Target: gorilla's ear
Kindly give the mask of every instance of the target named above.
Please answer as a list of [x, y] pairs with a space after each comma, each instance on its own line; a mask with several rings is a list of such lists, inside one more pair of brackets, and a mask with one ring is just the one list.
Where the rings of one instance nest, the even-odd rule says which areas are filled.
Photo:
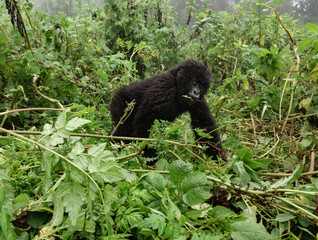
[[179, 68], [176, 74], [176, 81], [178, 85], [180, 85], [184, 82], [184, 78], [185, 72], [184, 68], [180, 68], [180, 70]]

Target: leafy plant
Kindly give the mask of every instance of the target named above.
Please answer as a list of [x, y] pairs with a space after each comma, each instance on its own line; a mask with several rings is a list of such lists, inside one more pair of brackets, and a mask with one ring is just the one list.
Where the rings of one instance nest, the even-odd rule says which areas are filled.
[[[33, 9], [33, 4], [16, 1], [29, 40], [29, 44], [13, 26], [4, 3], [0, 4], [0, 233], [0, 239], [189, 239], [317, 239], [317, 172], [315, 161], [318, 140], [317, 127], [317, 25], [310, 23], [302, 27], [290, 14], [279, 15], [274, 7], [280, 6], [280, 0], [264, 5], [264, 1], [242, 1], [233, 7], [233, 12], [218, 12], [211, 10], [207, 1], [198, 6], [194, 1], [187, 1], [186, 16], [180, 16], [164, 1], [120, 1], [103, 1], [102, 8], [85, 7], [78, 0], [75, 8], [65, 14], [51, 15]], [[112, 124], [108, 106], [112, 94], [118, 87], [164, 71], [183, 59], [197, 59], [206, 64], [211, 71], [213, 82], [206, 99], [217, 120], [222, 137], [222, 144], [227, 153], [227, 161], [215, 162], [205, 156], [195, 141], [194, 133], [207, 137], [201, 129], [192, 129], [189, 115], [180, 116], [175, 122], [156, 121], [151, 130], [151, 139], [131, 139], [129, 144], [117, 138], [116, 144], [108, 134]], [[142, 154], [148, 149], [157, 153], [155, 158], [147, 158]]]

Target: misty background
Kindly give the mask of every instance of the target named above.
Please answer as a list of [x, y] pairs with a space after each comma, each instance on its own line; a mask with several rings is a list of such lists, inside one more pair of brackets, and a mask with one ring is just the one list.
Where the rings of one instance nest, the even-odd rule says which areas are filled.
[[[280, 14], [284, 14], [286, 13], [291, 15], [298, 19], [300, 23], [304, 23], [309, 22], [314, 23], [318, 23], [318, 0], [246, 0], [183, 0], [170, 0], [169, 4], [176, 12], [180, 14], [180, 19], [184, 18], [188, 15], [189, 5], [194, 6], [197, 10], [205, 4], [207, 4], [209, 8], [215, 11], [224, 11], [235, 12], [235, 6], [239, 4], [246, 5], [247, 8], [251, 7], [255, 8], [257, 3], [265, 3], [277, 9]], [[104, 4], [110, 2], [107, 0], [29, 0], [35, 5], [35, 9], [44, 11], [49, 14], [54, 15], [64, 13], [69, 16], [77, 15], [77, 13], [88, 5], [95, 6], [99, 8], [103, 8]], [[127, 0], [127, 2], [134, 2], [138, 5], [138, 1]], [[161, 0], [157, 2], [160, 4]]]

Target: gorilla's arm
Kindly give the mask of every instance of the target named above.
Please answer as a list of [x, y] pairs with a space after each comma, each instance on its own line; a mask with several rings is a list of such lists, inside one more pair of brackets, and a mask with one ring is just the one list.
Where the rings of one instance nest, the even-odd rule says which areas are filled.
[[200, 143], [203, 143], [208, 146], [207, 151], [206, 149], [206, 154], [213, 157], [213, 159], [217, 159], [216, 156], [218, 156], [222, 155], [222, 150], [220, 137], [218, 129], [218, 127], [215, 120], [211, 114], [209, 107], [205, 99], [202, 99], [202, 100], [195, 103], [193, 107], [191, 107], [190, 112], [192, 122], [192, 126], [195, 130], [195, 128], [205, 129], [206, 134], [207, 132], [213, 138], [209, 138], [211, 139], [200, 137], [196, 132], [195, 134]]

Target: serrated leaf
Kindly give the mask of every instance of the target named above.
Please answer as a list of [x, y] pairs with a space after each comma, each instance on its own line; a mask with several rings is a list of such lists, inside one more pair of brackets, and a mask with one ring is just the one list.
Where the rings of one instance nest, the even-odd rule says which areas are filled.
[[76, 117], [67, 122], [66, 126], [65, 127], [67, 130], [72, 131], [73, 131], [78, 128], [92, 121]]
[[71, 152], [73, 154], [79, 155], [79, 154], [83, 153], [85, 149], [83, 145], [79, 142], [77, 142]]
[[32, 55], [31, 51], [29, 50], [25, 52], [24, 56], [27, 60], [31, 60], [33, 56]]
[[101, 162], [100, 165], [92, 164], [89, 165], [88, 169], [91, 174], [92, 172], [92, 177], [98, 181], [101, 182], [114, 182], [119, 181], [125, 179], [125, 178], [124, 174], [120, 171], [120, 168], [116, 162], [112, 161], [109, 161], [105, 162]]
[[133, 181], [136, 181], [137, 179], [137, 178], [136, 174], [132, 173], [131, 173], [125, 169], [121, 168], [120, 170], [121, 172], [124, 176], [126, 181], [130, 183]]
[[221, 206], [215, 206], [217, 207], [213, 207], [213, 209], [212, 209], [208, 212], [208, 216], [210, 216], [212, 218], [217, 218], [234, 217], [238, 215], [229, 209]]
[[148, 215], [150, 216], [146, 218], [138, 224], [135, 225], [141, 228], [149, 228], [154, 230], [159, 229], [157, 230], [161, 233], [158, 235], [162, 235], [164, 233], [165, 225], [166, 227], [165, 218], [157, 214], [152, 213]]
[[42, 130], [41, 135], [49, 135], [53, 133], [53, 126], [50, 124], [45, 124], [43, 128], [43, 132]]
[[63, 220], [64, 214], [64, 207], [61, 198], [57, 196], [54, 196], [53, 199], [54, 208], [53, 215], [51, 222], [51, 227], [57, 226], [61, 224]]
[[69, 131], [64, 128], [60, 128], [62, 129], [58, 129], [56, 132], [56, 134], [62, 138], [68, 138], [70, 135], [70, 131]]
[[316, 188], [318, 191], [318, 178], [311, 178], [312, 183]]
[[205, 133], [203, 129], [198, 128], [194, 129], [196, 130], [197, 134], [201, 137], [209, 139], [210, 139], [213, 137], [209, 134]]
[[64, 139], [57, 134], [59, 133], [54, 132], [56, 133], [51, 134], [53, 135], [48, 138], [49, 140], [50, 138], [50, 144], [51, 146], [55, 146], [63, 143], [64, 141]]
[[95, 157], [99, 157], [99, 156], [103, 155], [106, 144], [107, 143], [103, 143], [99, 144], [88, 149], [88, 155]]
[[201, 172], [192, 172], [194, 173], [190, 173], [182, 180], [180, 188], [183, 193], [183, 197], [182, 198], [185, 203], [190, 206], [192, 206], [201, 203], [205, 200], [211, 196], [210, 192], [212, 184], [208, 181], [205, 174]]
[[82, 169], [87, 169], [89, 164], [89, 162], [86, 156], [82, 155], [70, 155], [72, 156], [68, 156], [73, 160], [74, 165], [75, 164]]
[[43, 60], [43, 56], [40, 52], [36, 52], [35, 54], [34, 52], [34, 61], [42, 61]]
[[284, 186], [290, 182], [291, 182], [299, 178], [301, 175], [303, 168], [303, 166], [299, 165], [297, 165], [296, 168], [291, 176], [287, 177], [285, 177], [281, 179], [270, 187], [273, 188], [271, 189], [276, 188], [283, 187]]
[[86, 218], [79, 218], [76, 220], [76, 224], [72, 226], [69, 225], [71, 225], [71, 223], [70, 219], [67, 219], [66, 223], [65, 221], [65, 225], [70, 226], [70, 227], [68, 227], [68, 231], [77, 232], [75, 231], [82, 232], [84, 228], [85, 230], [85, 232], [95, 233], [95, 227], [96, 225], [94, 221], [91, 221]]
[[241, 222], [237, 222], [231, 225], [231, 236], [233, 240], [272, 240], [276, 239], [275, 237], [270, 235], [266, 230], [264, 226], [261, 225], [256, 223]]
[[34, 228], [38, 228], [46, 222], [49, 217], [49, 214], [46, 212], [28, 212], [27, 221], [27, 222], [30, 226]]
[[103, 151], [103, 152], [101, 156], [99, 156], [101, 160], [105, 162], [108, 161], [116, 161], [116, 159], [111, 151], [107, 150]]
[[56, 129], [60, 129], [63, 128], [66, 124], [66, 111], [63, 111], [58, 117], [56, 123], [55, 121], [55, 125], [54, 125]]
[[299, 46], [297, 50], [298, 53], [302, 53], [302, 52], [310, 47], [311, 47], [311, 46], [313, 43], [313, 39], [311, 38], [307, 38], [303, 39], [303, 40], [299, 42]]
[[188, 173], [192, 172], [193, 168], [192, 164], [191, 163], [187, 163], [181, 160], [177, 160], [170, 164], [170, 165], [168, 169], [170, 174], [170, 179], [179, 189], [181, 182]]
[[310, 32], [312, 32], [314, 34], [318, 34], [318, 25], [316, 25], [312, 23], [307, 22], [307, 26]]
[[152, 188], [154, 188], [161, 192], [165, 189], [164, 188], [165, 181], [162, 175], [158, 173], [154, 173], [152, 172], [147, 174], [146, 174], [143, 180], [143, 183], [147, 189], [152, 190]]
[[[70, 177], [74, 182], [82, 184], [87, 178], [87, 176], [77, 167], [81, 167], [79, 166], [76, 167], [72, 165], [69, 165], [68, 168], [70, 172]], [[62, 164], [65, 165], [65, 163]], [[87, 169], [85, 168], [84, 168], [85, 170]]]
[[65, 208], [65, 211], [69, 213], [69, 217], [73, 226], [77, 223], [76, 222], [77, 218], [79, 218], [79, 211], [81, 208], [82, 204], [84, 204], [85, 195], [85, 191], [83, 187], [80, 184], [72, 182], [68, 182], [64, 183], [61, 183], [57, 190], [57, 195], [63, 198], [63, 204]]

